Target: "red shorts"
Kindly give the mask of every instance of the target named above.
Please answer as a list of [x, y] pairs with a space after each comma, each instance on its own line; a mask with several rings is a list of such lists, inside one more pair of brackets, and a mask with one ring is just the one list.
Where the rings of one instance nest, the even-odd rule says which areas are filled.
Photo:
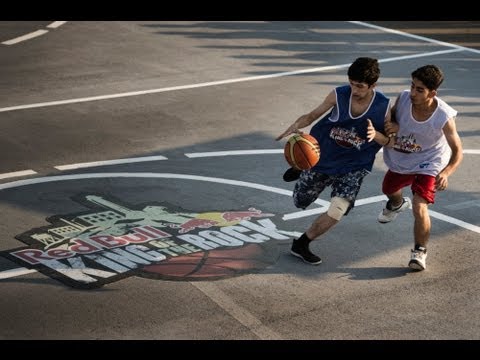
[[419, 174], [401, 174], [393, 172], [389, 170], [385, 175], [382, 186], [383, 193], [388, 195], [396, 192], [404, 187], [411, 185], [412, 194], [417, 194], [427, 201], [429, 203], [434, 203], [436, 191], [435, 186], [435, 178], [434, 176]]

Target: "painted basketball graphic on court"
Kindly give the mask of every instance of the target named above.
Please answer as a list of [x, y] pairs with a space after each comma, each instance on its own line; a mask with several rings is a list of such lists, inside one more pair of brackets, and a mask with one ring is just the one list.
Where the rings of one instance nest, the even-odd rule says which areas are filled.
[[249, 244], [235, 249], [220, 249], [190, 254], [171, 258], [158, 264], [145, 266], [143, 269], [142, 277], [161, 277], [170, 280], [179, 280], [190, 281], [206, 279], [217, 279], [231, 277], [263, 269], [272, 264], [277, 260], [278, 252], [275, 248], [263, 246], [259, 244]]
[[102, 286], [129, 276], [138, 276], [153, 279], [184, 280], [210, 280], [241, 275], [261, 270], [275, 263], [278, 258], [278, 250], [274, 240], [289, 240], [292, 234], [287, 231], [277, 229], [275, 222], [276, 215], [251, 207], [245, 210], [209, 211], [198, 213], [190, 212], [165, 203], [151, 203], [135, 205], [127, 204], [115, 197], [101, 194], [78, 194], [71, 199], [91, 209], [81, 213], [52, 216], [46, 219], [51, 225], [32, 229], [15, 237], [29, 246], [4, 252], [4, 256], [26, 267], [35, 269], [72, 287], [88, 289]]

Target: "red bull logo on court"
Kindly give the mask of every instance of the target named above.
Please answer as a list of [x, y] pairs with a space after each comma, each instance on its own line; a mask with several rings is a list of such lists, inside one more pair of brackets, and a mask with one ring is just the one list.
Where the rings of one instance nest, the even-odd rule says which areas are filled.
[[197, 214], [195, 218], [189, 220], [184, 223], [179, 225], [179, 233], [186, 233], [197, 228], [209, 228], [212, 226], [216, 226], [223, 227], [237, 224], [243, 220], [249, 220], [254, 217], [263, 217], [274, 216], [274, 214], [263, 213], [259, 210], [253, 208], [249, 208], [248, 211], [238, 211], [216, 212], [203, 213]]
[[125, 204], [120, 199], [100, 194], [79, 194], [72, 199], [90, 209], [80, 213], [50, 216], [47, 220], [50, 225], [33, 229], [16, 236], [26, 247], [5, 251], [1, 254], [24, 267], [35, 269], [72, 287], [86, 289], [97, 288], [130, 276], [184, 281], [209, 280], [235, 276], [260, 270], [275, 263], [278, 257], [278, 251], [274, 241], [290, 239], [293, 233], [277, 229], [274, 220], [278, 220], [278, 216], [252, 207], [242, 210], [191, 212], [163, 203], [152, 203], [136, 205]]

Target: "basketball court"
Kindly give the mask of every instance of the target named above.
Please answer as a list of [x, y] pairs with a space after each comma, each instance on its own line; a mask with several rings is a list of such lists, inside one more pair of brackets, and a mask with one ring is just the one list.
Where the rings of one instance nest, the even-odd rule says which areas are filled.
[[[19, 23], [19, 28], [3, 25], [0, 52], [4, 96], [0, 100], [2, 123], [0, 197], [2, 240], [0, 244], [1, 339], [310, 340], [478, 340], [480, 332], [478, 304], [480, 208], [479, 186], [480, 129], [478, 23], [418, 23], [406, 29], [402, 23], [326, 22], [112, 22]], [[354, 209], [332, 230], [310, 247], [324, 262], [313, 267], [290, 255], [290, 245], [330, 203], [328, 188], [305, 212], [294, 207], [291, 196], [294, 184], [281, 180], [287, 165], [282, 151], [286, 140], [274, 141], [299, 116], [313, 109], [333, 87], [347, 83], [346, 70], [353, 60], [363, 55], [379, 58], [382, 74], [377, 88], [393, 99], [410, 85], [410, 72], [430, 62], [441, 66], [446, 78], [438, 95], [458, 111], [457, 128], [464, 146], [464, 161], [430, 210], [432, 229], [426, 272], [412, 272], [407, 266], [413, 241], [413, 216], [409, 210], [388, 225], [376, 222], [384, 203], [380, 185], [386, 170], [381, 151], [361, 190]], [[49, 30], [19, 43], [15, 39], [40, 29]]]

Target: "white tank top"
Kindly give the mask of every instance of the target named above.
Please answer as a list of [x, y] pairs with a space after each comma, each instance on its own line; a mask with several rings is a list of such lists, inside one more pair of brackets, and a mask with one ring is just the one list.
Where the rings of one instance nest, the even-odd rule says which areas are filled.
[[397, 133], [397, 139], [393, 148], [388, 148], [384, 147], [384, 160], [386, 164], [391, 171], [403, 174], [422, 174], [436, 176], [449, 162], [451, 155], [451, 150], [447, 142], [442, 129], [448, 120], [456, 116], [458, 112], [436, 96], [437, 107], [433, 114], [425, 121], [420, 122], [415, 120], [412, 115], [412, 104], [410, 98], [410, 90], [404, 90], [400, 95], [396, 111], [396, 119], [399, 125], [399, 129]]

